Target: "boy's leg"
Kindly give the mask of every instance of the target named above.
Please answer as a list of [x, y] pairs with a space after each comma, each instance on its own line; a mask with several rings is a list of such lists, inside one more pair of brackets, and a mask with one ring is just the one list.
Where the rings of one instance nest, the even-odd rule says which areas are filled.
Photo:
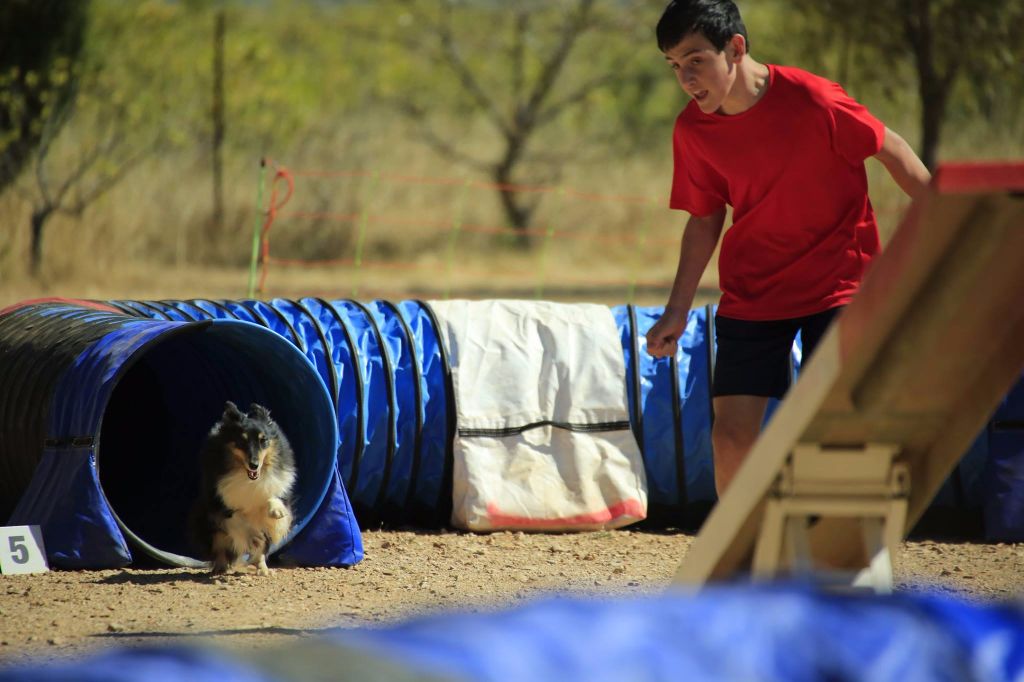
[[845, 306], [840, 306], [805, 318], [801, 319], [801, 332], [803, 356], [803, 362], [809, 361], [822, 337], [828, 329], [834, 319], [842, 311]]
[[769, 397], [746, 395], [728, 395], [713, 398], [715, 418], [712, 430], [712, 439], [716, 490], [719, 496], [723, 494], [750, 449], [759, 435]]
[[781, 397], [790, 386], [790, 353], [799, 324], [797, 320], [747, 321], [716, 316], [717, 355], [712, 389], [714, 413], [712, 433], [716, 486], [719, 497], [725, 491], [760, 432], [768, 399]]

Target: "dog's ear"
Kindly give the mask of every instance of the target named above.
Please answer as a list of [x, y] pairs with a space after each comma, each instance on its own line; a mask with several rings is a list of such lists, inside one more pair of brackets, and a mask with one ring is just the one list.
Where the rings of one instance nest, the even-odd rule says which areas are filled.
[[231, 401], [226, 401], [224, 409], [223, 415], [226, 420], [237, 422], [241, 422], [244, 416], [235, 404]]
[[249, 414], [252, 418], [266, 420], [270, 420], [270, 413], [267, 408], [254, 402], [250, 405]]

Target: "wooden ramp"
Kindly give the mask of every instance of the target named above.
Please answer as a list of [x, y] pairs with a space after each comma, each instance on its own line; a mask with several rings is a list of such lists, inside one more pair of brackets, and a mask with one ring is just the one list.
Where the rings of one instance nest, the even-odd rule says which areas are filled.
[[695, 584], [749, 574], [756, 579], [792, 572], [838, 572], [854, 583], [884, 587], [889, 557], [921, 515], [1024, 367], [1024, 163], [946, 165], [937, 171], [929, 192], [913, 204], [882, 255], [875, 261], [858, 294], [828, 332], [696, 538], [675, 576], [677, 582]]

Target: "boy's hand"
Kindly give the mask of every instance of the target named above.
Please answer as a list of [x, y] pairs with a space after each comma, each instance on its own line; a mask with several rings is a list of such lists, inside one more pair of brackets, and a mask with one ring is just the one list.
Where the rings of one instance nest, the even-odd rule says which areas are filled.
[[677, 349], [677, 343], [685, 329], [688, 314], [688, 310], [670, 307], [666, 307], [661, 317], [649, 330], [646, 335], [647, 351], [651, 356], [660, 358], [674, 355]]

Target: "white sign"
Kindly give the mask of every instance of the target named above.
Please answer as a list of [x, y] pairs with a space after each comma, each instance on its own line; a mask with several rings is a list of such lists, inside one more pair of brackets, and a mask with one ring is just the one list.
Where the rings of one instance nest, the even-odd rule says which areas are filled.
[[0, 573], [7, 574], [19, 574], [45, 572], [49, 570], [46, 562], [46, 558], [41, 530], [37, 524], [30, 526], [10, 526], [0, 527]]

